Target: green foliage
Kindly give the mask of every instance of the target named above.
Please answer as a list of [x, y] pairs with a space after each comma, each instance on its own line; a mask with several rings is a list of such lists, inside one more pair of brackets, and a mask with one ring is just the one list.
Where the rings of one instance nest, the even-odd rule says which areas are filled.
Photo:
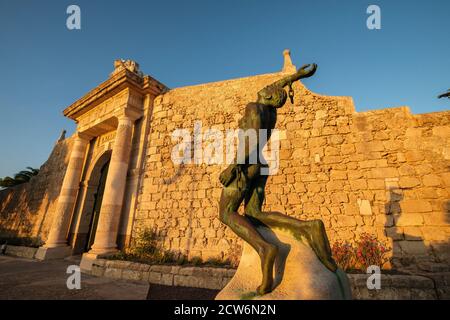
[[191, 264], [196, 266], [199, 265], [203, 264], [203, 260], [199, 257], [193, 257], [190, 261]]
[[26, 237], [6, 236], [0, 236], [0, 245], [5, 244], [19, 246], [33, 247], [35, 248], [39, 247], [44, 244], [40, 237]]
[[14, 178], [7, 176], [3, 178], [0, 178], [0, 187], [6, 188], [15, 186], [24, 183], [28, 182], [32, 177], [37, 175], [39, 173], [39, 169], [35, 169], [31, 167], [27, 167], [27, 170], [23, 170], [18, 173], [14, 175]]
[[200, 257], [196, 256], [189, 259], [186, 255], [176, 252], [165, 250], [162, 246], [162, 239], [158, 235], [156, 231], [151, 229], [146, 229], [136, 238], [134, 246], [113, 256], [109, 257], [109, 259], [118, 260], [122, 260], [138, 262], [149, 264], [154, 264], [158, 265], [163, 264], [190, 265], [199, 266], [203, 265], [228, 267], [234, 265], [228, 260], [224, 260], [219, 257], [215, 258], [211, 258], [204, 262]]

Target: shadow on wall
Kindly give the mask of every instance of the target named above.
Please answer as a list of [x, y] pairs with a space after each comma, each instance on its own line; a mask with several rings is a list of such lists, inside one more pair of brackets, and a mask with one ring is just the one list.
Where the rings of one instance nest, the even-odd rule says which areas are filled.
[[41, 166], [39, 174], [33, 177], [29, 182], [0, 191], [0, 238], [22, 238], [26, 239], [33, 238], [34, 241], [41, 242], [45, 238], [49, 228], [45, 228], [46, 224], [51, 223], [51, 216], [49, 214], [59, 194], [68, 161], [68, 155], [70, 140], [66, 139], [56, 144], [51, 153], [47, 161]]
[[[387, 237], [392, 239], [392, 257], [391, 262], [393, 269], [404, 271], [413, 271], [418, 270], [428, 272], [450, 271], [448, 252], [450, 245], [448, 239], [444, 236], [445, 240], [435, 241], [428, 245], [425, 243], [422, 228], [418, 226], [410, 226], [416, 223], [410, 219], [421, 219], [416, 215], [406, 218], [407, 214], [403, 214], [401, 208], [400, 204], [404, 197], [402, 188], [389, 188], [389, 194], [388, 201], [385, 206], [387, 217], [385, 225], [385, 232]], [[449, 200], [443, 209], [446, 218], [446, 222], [450, 224], [449, 214], [450, 204]], [[424, 228], [432, 228], [427, 232], [433, 232], [434, 228], [439, 232], [446, 232], [437, 227], [427, 227]]]

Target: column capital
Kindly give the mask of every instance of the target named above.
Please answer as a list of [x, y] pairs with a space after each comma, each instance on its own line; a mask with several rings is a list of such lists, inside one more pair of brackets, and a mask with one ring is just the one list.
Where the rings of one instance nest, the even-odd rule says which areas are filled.
[[143, 116], [143, 112], [142, 110], [138, 110], [134, 108], [129, 107], [125, 107], [127, 108], [122, 109], [118, 115], [117, 116], [117, 117], [119, 121], [124, 120], [130, 120], [133, 122]]
[[76, 138], [85, 142], [89, 142], [93, 137], [93, 136], [86, 133], [77, 131], [75, 134], [75, 136]]

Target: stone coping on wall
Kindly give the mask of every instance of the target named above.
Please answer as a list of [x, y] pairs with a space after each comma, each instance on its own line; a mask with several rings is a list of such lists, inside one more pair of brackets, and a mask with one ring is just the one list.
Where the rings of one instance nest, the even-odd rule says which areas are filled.
[[172, 286], [177, 286], [190, 287], [221, 290], [226, 285], [233, 276], [236, 270], [228, 268], [212, 267], [175, 266], [167, 265], [151, 265], [140, 263], [118, 260], [96, 259], [93, 263], [91, 273], [93, 275], [126, 280], [143, 281], [151, 283]]
[[31, 259], [33, 259], [38, 249], [38, 248], [22, 246], [8, 245], [6, 245], [6, 249], [4, 254], [6, 255]]
[[[231, 280], [236, 270], [231, 268], [199, 266], [186, 266], [154, 265], [118, 260], [96, 259], [93, 264], [91, 274], [95, 276], [136, 281], [142, 281], [160, 285], [190, 287], [220, 290]], [[381, 274], [381, 290], [368, 290], [367, 281], [369, 274], [348, 274], [354, 299], [373, 299], [377, 300], [390, 299], [413, 300], [432, 299], [450, 299], [450, 272], [430, 275], [407, 275]]]

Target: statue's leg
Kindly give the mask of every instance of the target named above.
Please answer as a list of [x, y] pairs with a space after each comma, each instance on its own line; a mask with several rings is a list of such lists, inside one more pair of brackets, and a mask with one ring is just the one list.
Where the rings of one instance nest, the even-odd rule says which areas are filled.
[[257, 293], [262, 295], [271, 291], [273, 284], [273, 267], [277, 252], [277, 247], [265, 241], [247, 217], [238, 214], [238, 209], [244, 198], [246, 191], [235, 188], [232, 182], [232, 185], [223, 189], [220, 202], [220, 220], [229, 227], [241, 238], [253, 247], [261, 258], [261, 268], [263, 276], [262, 283], [257, 289]]
[[264, 189], [268, 176], [259, 176], [255, 181], [251, 193], [247, 194], [245, 201], [245, 215], [250, 216], [260, 221], [270, 227], [277, 227], [290, 230], [296, 238], [300, 240], [303, 238], [307, 240], [310, 246], [316, 254], [320, 261], [330, 270], [334, 272], [338, 267], [333, 259], [329, 242], [323, 222], [320, 220], [303, 221], [290, 217], [279, 212], [262, 212], [262, 206], [264, 199]]

